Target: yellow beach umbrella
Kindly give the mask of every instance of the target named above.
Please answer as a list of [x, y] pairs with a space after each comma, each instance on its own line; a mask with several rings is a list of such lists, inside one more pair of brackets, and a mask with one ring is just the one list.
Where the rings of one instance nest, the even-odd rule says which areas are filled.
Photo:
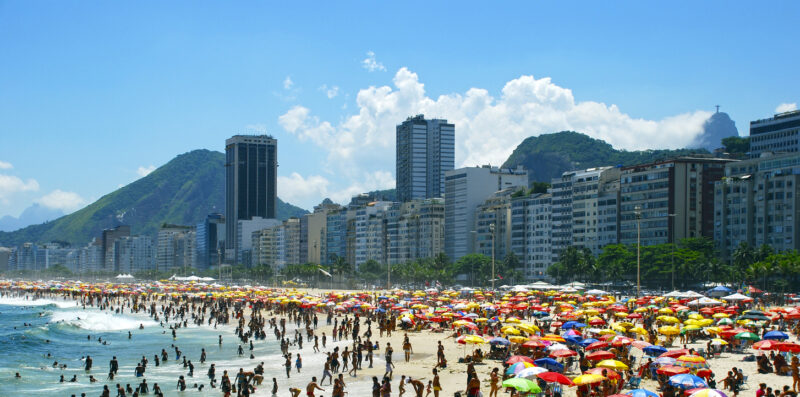
[[610, 369], [617, 370], [627, 370], [628, 366], [622, 362], [617, 360], [604, 360], [599, 362], [596, 366], [597, 367]]
[[680, 333], [680, 329], [674, 326], [663, 326], [658, 329], [659, 333], [666, 335], [677, 335]]
[[607, 378], [603, 376], [598, 374], [585, 374], [576, 377], [572, 379], [573, 383], [579, 386], [583, 385], [599, 383]]

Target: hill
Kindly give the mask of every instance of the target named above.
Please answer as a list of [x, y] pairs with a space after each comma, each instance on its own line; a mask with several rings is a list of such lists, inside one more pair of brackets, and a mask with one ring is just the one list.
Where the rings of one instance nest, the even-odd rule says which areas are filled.
[[[224, 212], [225, 186], [224, 153], [206, 150], [195, 150], [178, 156], [146, 176], [103, 197], [84, 208], [71, 214], [46, 223], [31, 226], [12, 232], [0, 232], [0, 246], [12, 246], [27, 242], [64, 241], [73, 244], [82, 245], [87, 243], [94, 237], [99, 236], [102, 230], [122, 224], [130, 225], [133, 234], [155, 235], [161, 223], [193, 225], [202, 221], [209, 212]], [[286, 219], [292, 216], [302, 216], [306, 211], [278, 199], [276, 216], [280, 219]]]
[[572, 131], [563, 131], [528, 138], [518, 145], [503, 165], [504, 168], [522, 166], [529, 171], [529, 181], [543, 181], [548, 182], [553, 178], [559, 177], [563, 172], [600, 166], [624, 166], [650, 162], [671, 157], [693, 154], [708, 154], [708, 150], [702, 149], [653, 150], [633, 151], [619, 150], [603, 140], [592, 138], [584, 134]]

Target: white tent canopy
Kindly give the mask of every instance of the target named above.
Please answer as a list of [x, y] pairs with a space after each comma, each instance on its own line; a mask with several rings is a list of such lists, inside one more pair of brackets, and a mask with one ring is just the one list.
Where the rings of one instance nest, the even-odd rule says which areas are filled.
[[134, 279], [134, 276], [130, 274], [120, 274], [114, 278], [121, 280], [130, 280]]
[[592, 289], [585, 292], [586, 295], [609, 295], [612, 294], [608, 292], [603, 290], [596, 289]]
[[664, 297], [669, 297], [667, 298], [675, 297], [673, 298], [683, 297], [684, 295], [684, 293], [680, 291], [676, 290], [674, 290], [664, 295]]
[[171, 276], [168, 280], [179, 281], [203, 281], [207, 282], [209, 281], [213, 281], [216, 279], [209, 277], [190, 276], [186, 277], [180, 277], [176, 275]]
[[753, 299], [745, 295], [739, 293], [736, 293], [720, 298], [727, 301], [736, 301], [751, 300]]
[[718, 305], [723, 303], [717, 300], [705, 297], [703, 297], [689, 302], [688, 301], [688, 305], [693, 305], [697, 306], [698, 305], [702, 306], [707, 305]]

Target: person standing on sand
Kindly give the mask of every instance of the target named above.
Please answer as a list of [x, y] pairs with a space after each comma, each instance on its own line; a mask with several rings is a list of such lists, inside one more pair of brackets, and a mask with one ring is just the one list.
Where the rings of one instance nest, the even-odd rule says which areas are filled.
[[316, 382], [317, 382], [317, 378], [316, 377], [312, 377], [312, 381], [308, 384], [306, 389], [307, 395], [309, 397], [315, 397], [315, 390], [325, 391], [325, 390], [318, 386]]
[[473, 375], [475, 376], [471, 377], [468, 383], [467, 388], [467, 397], [478, 397], [481, 395], [480, 388], [480, 381], [477, 376], [478, 375]]
[[439, 397], [439, 394], [442, 389], [442, 387], [440, 383], [440, 379], [438, 373], [438, 371], [435, 367], [432, 371], [434, 376], [432, 383], [433, 392], [435, 397]]
[[499, 368], [495, 367], [492, 371], [490, 375], [490, 390], [489, 397], [497, 397], [497, 394], [499, 390], [499, 379], [500, 379], [498, 375]]
[[403, 346], [404, 354], [405, 358], [405, 362], [409, 362], [410, 360], [411, 354], [413, 353], [413, 349], [407, 334], [406, 334]]
[[793, 356], [791, 360], [791, 374], [793, 379], [792, 388], [792, 392], [797, 392], [800, 385], [800, 361], [797, 356]]

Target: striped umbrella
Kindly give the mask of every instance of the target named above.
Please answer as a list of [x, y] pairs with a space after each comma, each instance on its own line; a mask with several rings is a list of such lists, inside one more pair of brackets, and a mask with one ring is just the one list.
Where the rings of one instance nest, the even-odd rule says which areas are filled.
[[676, 361], [676, 365], [682, 367], [695, 369], [708, 368], [708, 365], [706, 361], [703, 357], [696, 355], [684, 355], [679, 357]]
[[702, 389], [691, 394], [689, 397], [729, 397], [723, 391], [716, 389]]

